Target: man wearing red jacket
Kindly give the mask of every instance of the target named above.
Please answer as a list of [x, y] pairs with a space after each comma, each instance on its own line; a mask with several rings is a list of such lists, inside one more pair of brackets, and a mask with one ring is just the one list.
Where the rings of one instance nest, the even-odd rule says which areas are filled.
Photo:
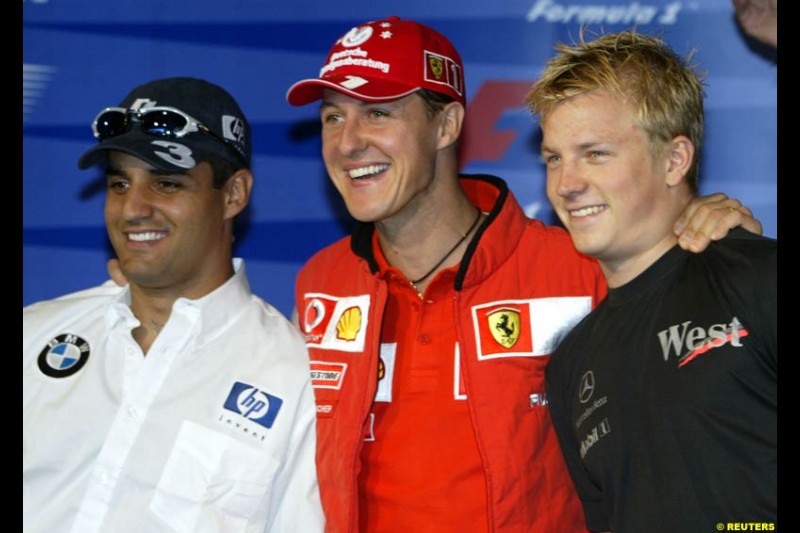
[[[288, 103], [301, 106], [321, 99], [322, 151], [328, 174], [358, 223], [353, 234], [317, 253], [301, 270], [296, 286], [297, 319], [310, 351], [317, 406], [318, 443], [317, 466], [328, 531], [412, 532], [557, 532], [586, 531], [582, 511], [551, 426], [544, 389], [544, 370], [550, 355], [564, 335], [604, 297], [606, 288], [596, 262], [576, 252], [566, 232], [527, 218], [503, 180], [489, 176], [459, 176], [456, 152], [466, 109], [462, 60], [450, 41], [430, 27], [392, 17], [356, 26], [335, 42], [318, 77], [297, 82], [287, 92]], [[700, 247], [720, 235], [710, 228], [754, 222], [737, 201], [715, 196], [706, 206], [691, 205], [689, 225]]]

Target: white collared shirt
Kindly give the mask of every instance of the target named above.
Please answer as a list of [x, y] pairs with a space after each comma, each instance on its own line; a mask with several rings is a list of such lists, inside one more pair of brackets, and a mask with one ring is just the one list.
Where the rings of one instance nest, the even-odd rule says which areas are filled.
[[130, 290], [108, 284], [23, 308], [23, 530], [33, 532], [252, 532], [323, 531], [324, 525], [315, 471], [315, 411], [307, 351], [299, 333], [280, 313], [250, 292], [243, 261], [234, 260], [236, 274], [218, 289], [198, 300], [177, 299], [170, 317], [145, 357], [130, 331], [140, 324], [129, 308]]

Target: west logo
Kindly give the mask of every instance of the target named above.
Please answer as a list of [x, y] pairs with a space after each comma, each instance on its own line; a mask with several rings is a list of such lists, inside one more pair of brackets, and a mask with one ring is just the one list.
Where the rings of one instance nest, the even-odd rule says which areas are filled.
[[737, 318], [733, 317], [730, 323], [713, 324], [707, 328], [696, 326], [692, 327], [692, 321], [687, 321], [679, 325], [674, 325], [657, 333], [661, 345], [663, 357], [666, 362], [671, 354], [678, 359], [678, 368], [683, 366], [698, 356], [726, 344], [737, 347], [742, 346], [741, 339], [749, 334]]

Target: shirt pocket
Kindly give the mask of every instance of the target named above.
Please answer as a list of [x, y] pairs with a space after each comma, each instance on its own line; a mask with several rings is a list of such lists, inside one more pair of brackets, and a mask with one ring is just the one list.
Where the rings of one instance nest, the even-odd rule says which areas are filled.
[[189, 421], [184, 421], [169, 456], [150, 505], [150, 510], [176, 532], [195, 533], [229, 531], [244, 531], [255, 512], [266, 506], [273, 479], [280, 463], [265, 450], [259, 450], [228, 436]]

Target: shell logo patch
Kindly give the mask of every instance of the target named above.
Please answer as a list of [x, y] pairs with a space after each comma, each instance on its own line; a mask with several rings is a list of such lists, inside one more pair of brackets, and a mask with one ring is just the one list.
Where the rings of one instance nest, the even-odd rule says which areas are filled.
[[348, 341], [354, 341], [361, 328], [362, 315], [361, 310], [357, 307], [350, 307], [343, 312], [336, 325], [337, 333], [337, 338]]
[[78, 372], [86, 363], [90, 355], [90, 347], [87, 341], [76, 335], [70, 334], [62, 334], [51, 339], [40, 353], [37, 360], [39, 368], [45, 375], [56, 378], [68, 377]]
[[301, 315], [300, 325], [305, 337], [306, 346], [322, 349], [350, 352], [363, 352], [369, 315], [370, 295], [340, 297], [319, 293], [305, 293], [304, 298], [303, 311]]

